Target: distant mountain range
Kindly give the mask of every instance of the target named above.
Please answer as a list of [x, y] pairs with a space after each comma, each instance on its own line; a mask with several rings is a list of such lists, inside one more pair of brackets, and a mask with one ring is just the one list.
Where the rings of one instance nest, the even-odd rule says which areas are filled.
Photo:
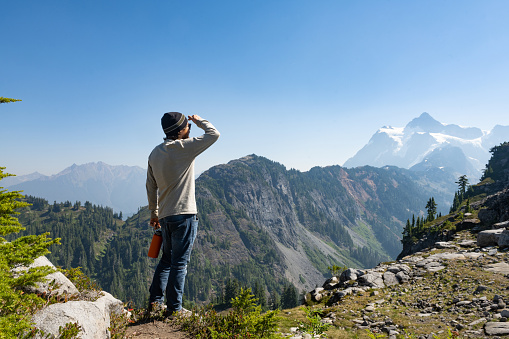
[[2, 185], [10, 190], [22, 190], [24, 194], [44, 198], [51, 202], [78, 201], [83, 202], [88, 201], [94, 204], [110, 207], [116, 212], [122, 212], [125, 217], [137, 212], [138, 208], [147, 204], [145, 187], [146, 175], [146, 170], [136, 166], [112, 166], [102, 162], [79, 165], [74, 164], [55, 175], [46, 176], [36, 172], [28, 175], [9, 177], [2, 180]]
[[[411, 170], [426, 176], [426, 182], [443, 195], [443, 200], [438, 202], [443, 211], [447, 210], [456, 189], [453, 182], [461, 175], [466, 174], [472, 184], [478, 180], [490, 156], [489, 149], [509, 139], [509, 126], [495, 126], [489, 133], [474, 127], [463, 127], [453, 124], [445, 125], [435, 120], [427, 112], [414, 119], [403, 128], [383, 127], [376, 132], [369, 141], [356, 155], [345, 162], [344, 166], [349, 168], [368, 165], [376, 167], [393, 166]], [[36, 172], [28, 175], [9, 177], [2, 180], [2, 185], [12, 190], [23, 190], [25, 194], [44, 198], [51, 202], [72, 201], [88, 201], [94, 204], [111, 207], [116, 212], [122, 212], [124, 216], [129, 216], [137, 212], [139, 207], [147, 204], [145, 189], [146, 170], [136, 166], [112, 166], [101, 162], [79, 165], [75, 164], [54, 175], [46, 176]], [[415, 175], [416, 182], [422, 184], [420, 177]], [[442, 185], [445, 181], [453, 185]]]
[[414, 119], [404, 127], [382, 127], [372, 136], [368, 143], [351, 158], [344, 163], [344, 167], [354, 167], [366, 165], [379, 167], [390, 165], [420, 171], [439, 168], [456, 176], [465, 175], [473, 182], [480, 178], [483, 170], [490, 157], [489, 151], [492, 147], [509, 140], [509, 126], [496, 125], [491, 131], [484, 131], [475, 127], [464, 127], [453, 124], [442, 124], [427, 113], [422, 113], [419, 117]]

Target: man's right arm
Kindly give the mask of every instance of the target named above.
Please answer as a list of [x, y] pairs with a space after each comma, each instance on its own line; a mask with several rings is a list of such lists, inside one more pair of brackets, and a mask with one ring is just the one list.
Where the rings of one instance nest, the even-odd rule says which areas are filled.
[[152, 168], [149, 161], [147, 171], [146, 187], [148, 202], [148, 207], [151, 212], [151, 225], [153, 227], [152, 222], [157, 220], [158, 216], [158, 205], [157, 184], [152, 171]]
[[204, 119], [197, 115], [191, 115], [193, 116], [188, 116], [189, 120], [195, 123], [199, 128], [204, 130], [205, 133], [201, 136], [192, 138], [192, 142], [190, 146], [195, 156], [199, 155], [214, 143], [216, 142], [220, 135], [219, 131], [208, 121]]

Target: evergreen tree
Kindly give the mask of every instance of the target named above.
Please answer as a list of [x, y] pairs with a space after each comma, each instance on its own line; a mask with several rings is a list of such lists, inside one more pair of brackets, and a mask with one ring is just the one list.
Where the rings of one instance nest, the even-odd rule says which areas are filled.
[[466, 192], [467, 186], [469, 182], [466, 175], [463, 175], [458, 178], [458, 181], [455, 182], [457, 185], [458, 183], [459, 191], [461, 194], [461, 196], [464, 196]]
[[263, 307], [262, 308], [262, 309], [266, 309], [267, 305], [267, 299], [265, 293], [265, 289], [261, 283], [257, 280], [254, 287], [253, 293], [255, 297], [256, 299], [257, 297], [257, 304]]
[[0, 97], [0, 103], [7, 103], [12, 102], [23, 101], [20, 99], [14, 99], [10, 98]]
[[269, 298], [269, 305], [268, 305], [271, 310], [274, 310], [281, 309], [281, 304], [279, 295], [274, 291], [272, 291]]
[[240, 291], [240, 285], [237, 279], [228, 279], [225, 286], [224, 299], [226, 300], [224, 300], [227, 305], [231, 306], [231, 300], [236, 297], [237, 297]]
[[[23, 293], [22, 288], [26, 286], [33, 286], [54, 270], [47, 266], [30, 269], [29, 271], [21, 271], [14, 275], [12, 270], [22, 265], [27, 266], [33, 262], [36, 258], [49, 252], [48, 247], [55, 243], [59, 243], [59, 239], [52, 240], [47, 237], [48, 233], [20, 237], [9, 242], [3, 237], [10, 234], [17, 233], [24, 229], [14, 215], [20, 214], [15, 210], [29, 205], [18, 200], [23, 197], [18, 190], [9, 192], [0, 188], [0, 331], [1, 337], [15, 338], [31, 327], [31, 313], [44, 304], [44, 300], [34, 294]], [[0, 166], [0, 180], [11, 175], [2, 171], [6, 168]]]
[[298, 306], [298, 295], [297, 290], [293, 284], [289, 283], [284, 288], [281, 298], [281, 307], [284, 309], [293, 308]]
[[428, 201], [426, 207], [428, 215], [427, 216], [427, 221], [429, 222], [435, 220], [436, 211], [437, 209], [437, 205], [435, 202], [434, 197], [431, 197]]

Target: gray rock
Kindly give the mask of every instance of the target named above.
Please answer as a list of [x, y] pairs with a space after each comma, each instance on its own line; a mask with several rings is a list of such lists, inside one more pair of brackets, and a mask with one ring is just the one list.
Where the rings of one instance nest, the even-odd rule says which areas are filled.
[[500, 235], [497, 243], [499, 247], [509, 247], [509, 230], [504, 230]]
[[509, 274], [509, 264], [504, 262], [500, 262], [500, 263], [491, 264], [487, 265], [485, 269], [488, 271], [500, 273], [505, 274]]
[[402, 271], [406, 273], [409, 273], [411, 270], [412, 269], [408, 266], [404, 264], [396, 264], [389, 266], [386, 270], [395, 274]]
[[410, 278], [405, 272], [401, 271], [396, 274], [396, 277], [400, 283], [404, 283], [409, 281]]
[[450, 242], [442, 241], [438, 241], [440, 242], [436, 242], [434, 247], [440, 249], [447, 249], [456, 248], [458, 247]]
[[396, 285], [399, 284], [399, 280], [398, 279], [394, 273], [389, 271], [386, 271], [383, 275], [383, 280], [386, 286]]
[[348, 268], [348, 269], [342, 272], [340, 277], [340, 281], [343, 282], [350, 281], [352, 280], [353, 281], [357, 280], [358, 276], [361, 275], [362, 275], [362, 271], [356, 269], [350, 268]]
[[482, 285], [479, 285], [474, 292], [474, 294], [477, 294], [486, 290], [487, 290], [487, 287]]
[[464, 219], [463, 221], [458, 224], [460, 225], [458, 225], [460, 229], [471, 229], [479, 225], [481, 221], [478, 219]]
[[423, 266], [425, 269], [430, 272], [436, 272], [441, 270], [445, 268], [441, 263], [434, 261], [432, 261]]
[[498, 223], [495, 223], [493, 226], [493, 228], [505, 228], [509, 227], [509, 220], [506, 221]]
[[466, 259], [466, 258], [463, 253], [457, 253], [446, 252], [442, 253], [439, 253], [431, 255], [428, 259], [434, 261], [443, 259], [446, 260], [453, 260], [457, 259], [461, 260]]
[[488, 255], [493, 256], [497, 254], [498, 252], [499, 251], [495, 248], [496, 249], [492, 249], [488, 251]]
[[464, 240], [458, 243], [459, 246], [469, 248], [477, 246], [477, 242], [474, 240]]
[[500, 220], [498, 220], [499, 216], [497, 212], [491, 209], [484, 208], [479, 211], [478, 216], [478, 217], [484, 225], [491, 225], [496, 222]]
[[368, 305], [365, 309], [365, 311], [369, 312], [373, 312], [375, 311], [375, 307], [371, 305]]
[[385, 286], [383, 281], [383, 277], [381, 273], [377, 272], [369, 272], [359, 277], [358, 280], [361, 285], [368, 286], [374, 288], [382, 288]]
[[477, 236], [477, 243], [479, 247], [496, 246], [498, 245], [498, 239], [502, 233], [505, 229], [504, 228], [500, 228], [500, 229], [487, 230], [479, 232]]
[[486, 318], [481, 318], [479, 319], [478, 319], [468, 324], [468, 326], [472, 326], [472, 327], [481, 323], [486, 322]]
[[123, 312], [123, 303], [107, 292], [103, 292], [105, 295], [94, 302], [86, 301], [72, 301], [65, 303], [58, 303], [50, 305], [37, 312], [32, 319], [36, 327], [49, 334], [58, 335], [60, 325], [64, 326], [68, 322], [77, 323], [81, 328], [80, 334], [82, 339], [96, 339], [111, 338], [108, 329], [110, 325], [110, 315], [113, 313], [119, 313]]
[[338, 278], [338, 277], [333, 276], [335, 277], [332, 277], [325, 282], [323, 286], [324, 288], [329, 290], [335, 288], [339, 283], [340, 282]]
[[509, 334], [509, 323], [507, 322], [487, 322], [485, 325], [485, 331], [487, 335], [505, 335]]

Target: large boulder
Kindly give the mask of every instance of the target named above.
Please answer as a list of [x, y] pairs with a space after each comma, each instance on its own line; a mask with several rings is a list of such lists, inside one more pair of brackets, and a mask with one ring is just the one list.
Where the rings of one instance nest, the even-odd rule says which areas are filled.
[[498, 241], [498, 243], [497, 241], [499, 247], [509, 247], [509, 230], [504, 230], [499, 236]]
[[108, 329], [110, 326], [110, 314], [115, 313], [120, 314], [123, 310], [123, 303], [108, 293], [103, 291], [103, 296], [94, 302], [90, 301], [72, 301], [65, 303], [59, 303], [53, 304], [39, 311], [33, 316], [32, 320], [37, 328], [41, 330], [46, 334], [58, 336], [59, 328], [64, 326], [68, 323], [76, 323], [81, 327], [80, 332], [80, 338], [85, 339], [99, 339], [110, 338], [110, 334]]
[[477, 245], [480, 247], [497, 246], [498, 244], [498, 240], [500, 236], [505, 229], [504, 228], [500, 228], [500, 229], [487, 230], [479, 232], [477, 236]]
[[384, 283], [383, 276], [381, 273], [377, 272], [370, 272], [363, 275], [358, 278], [358, 282], [363, 286], [366, 286], [374, 288], [381, 288], [385, 287]]
[[[71, 295], [79, 293], [78, 289], [75, 286], [65, 275], [58, 271], [57, 271], [46, 276], [44, 282], [37, 283], [37, 286], [29, 286], [23, 287], [27, 292], [39, 294], [56, 295]], [[41, 257], [36, 258], [32, 264], [28, 267], [20, 267], [13, 270], [16, 272], [25, 271], [29, 269], [37, 267], [48, 266], [56, 270], [55, 266], [44, 256], [39, 256]]]

